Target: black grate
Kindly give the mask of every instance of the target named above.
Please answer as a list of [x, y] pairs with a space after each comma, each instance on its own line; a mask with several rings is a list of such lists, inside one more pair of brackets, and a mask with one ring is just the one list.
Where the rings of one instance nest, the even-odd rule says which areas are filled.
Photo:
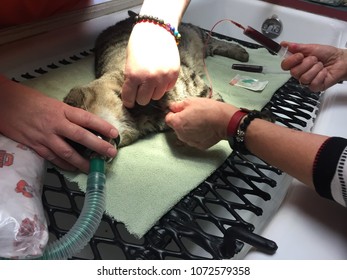
[[[210, 176], [195, 189], [185, 197], [154, 226], [142, 239], [137, 239], [126, 232], [125, 226], [105, 214], [99, 228], [87, 247], [72, 259], [220, 259], [231, 258], [241, 250], [246, 242], [268, 253], [273, 253], [276, 249], [276, 244], [253, 233], [255, 226], [244, 218], [243, 212], [259, 217], [264, 213], [258, 202], [271, 203], [271, 190], [275, 188], [282, 172], [250, 155], [246, 156], [236, 152], [232, 152], [225, 162]], [[48, 169], [46, 182], [43, 189], [43, 202], [49, 224], [50, 240], [59, 238], [67, 232], [76, 220], [82, 208], [84, 197], [84, 192], [80, 191], [77, 185], [66, 181], [63, 176], [53, 169]], [[297, 129], [305, 129], [312, 119], [319, 105], [319, 94], [314, 93], [303, 87], [294, 79], [290, 79], [287, 83], [278, 90], [265, 108], [270, 109], [277, 117], [277, 121], [289, 127]]]

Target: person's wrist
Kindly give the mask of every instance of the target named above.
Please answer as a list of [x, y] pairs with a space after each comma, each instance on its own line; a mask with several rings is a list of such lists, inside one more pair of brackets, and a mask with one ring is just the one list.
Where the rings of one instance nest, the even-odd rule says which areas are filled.
[[140, 14], [135, 17], [135, 23], [133, 24], [137, 25], [141, 23], [149, 23], [153, 25], [161, 28], [165, 30], [171, 34], [175, 39], [177, 45], [180, 43], [181, 35], [178, 31], [178, 29], [177, 25], [173, 25], [172, 23], [166, 22], [164, 20], [154, 16], [148, 15]]
[[144, 23], [134, 25], [131, 35], [132, 36], [136, 39], [136, 43], [140, 45], [141, 44], [145, 44], [150, 45], [148, 44], [153, 44], [159, 47], [160, 46], [165, 46], [166, 49], [172, 46], [171, 45], [171, 44], [175, 46], [176, 50], [177, 48], [177, 44], [175, 39], [173, 35], [169, 32], [163, 28], [160, 27], [154, 24], [147, 22], [142, 22]]
[[266, 111], [262, 111], [252, 110], [250, 111], [246, 109], [240, 109], [242, 110], [246, 113], [240, 121], [235, 135], [231, 137], [228, 137], [229, 144], [231, 148], [244, 154], [248, 154], [249, 152], [247, 149], [245, 144], [246, 132], [251, 123], [256, 119], [262, 119], [271, 122], [275, 122], [275, 117], [270, 111], [264, 110]]
[[235, 136], [240, 125], [243, 119], [247, 114], [248, 113], [247, 111], [243, 109], [239, 109], [232, 115], [228, 123], [227, 129], [226, 133], [228, 138], [230, 137], [234, 137]]

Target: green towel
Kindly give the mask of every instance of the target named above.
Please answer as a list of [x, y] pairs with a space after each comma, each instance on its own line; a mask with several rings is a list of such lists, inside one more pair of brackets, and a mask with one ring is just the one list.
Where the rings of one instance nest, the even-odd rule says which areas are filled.
[[[120, 149], [118, 155], [114, 160], [107, 176], [106, 212], [116, 220], [124, 223], [129, 232], [139, 238], [143, 236], [152, 226], [184, 196], [196, 187], [220, 166], [232, 151], [225, 140], [205, 151], [200, 151], [186, 146], [178, 145], [172, 132], [150, 135], [129, 146]], [[291, 77], [287, 74], [278, 74], [274, 75], [249, 73], [232, 70], [231, 65], [239, 62], [222, 57], [216, 56], [207, 58], [206, 62], [208, 71], [212, 80], [213, 90], [219, 92], [227, 102], [237, 106], [252, 109], [262, 109], [271, 98], [274, 92]], [[50, 96], [61, 100], [73, 86], [84, 84], [93, 79], [93, 55], [74, 63], [52, 71], [40, 77], [24, 82], [29, 86], [33, 87]], [[230, 80], [237, 74], [245, 75], [270, 82], [262, 92], [256, 92], [230, 85]], [[263, 49], [247, 49], [250, 54], [249, 64], [259, 64], [280, 70], [280, 59], [273, 56]], [[85, 190], [87, 176], [82, 174], [63, 173], [68, 179], [78, 183], [81, 189]]]

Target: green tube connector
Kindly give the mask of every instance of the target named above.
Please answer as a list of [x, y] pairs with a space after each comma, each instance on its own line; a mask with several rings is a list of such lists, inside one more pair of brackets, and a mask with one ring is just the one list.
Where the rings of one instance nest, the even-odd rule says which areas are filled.
[[105, 174], [105, 160], [103, 158], [99, 157], [92, 157], [90, 160], [90, 169], [89, 173], [95, 172], [99, 172]]

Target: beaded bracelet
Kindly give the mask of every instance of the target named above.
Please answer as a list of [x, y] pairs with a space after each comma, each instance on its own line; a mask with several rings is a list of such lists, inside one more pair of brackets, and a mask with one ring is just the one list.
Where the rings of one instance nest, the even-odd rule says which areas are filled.
[[181, 35], [175, 28], [168, 23], [165, 23], [163, 20], [159, 19], [156, 17], [144, 15], [137, 15], [135, 18], [135, 24], [143, 22], [149, 22], [157, 25], [162, 27], [173, 35], [175, 39], [177, 45], [180, 43]]
[[246, 149], [245, 144], [245, 139], [246, 131], [250, 123], [256, 118], [258, 118], [266, 120], [272, 122], [276, 121], [275, 120], [274, 116], [268, 111], [261, 112], [256, 110], [249, 111], [249, 110], [240, 108], [242, 111], [247, 112], [248, 110], [248, 113], [246, 117], [245, 117], [237, 130], [236, 135], [233, 137], [228, 139], [230, 147], [235, 150], [240, 152], [244, 154], [248, 154], [250, 152]]

